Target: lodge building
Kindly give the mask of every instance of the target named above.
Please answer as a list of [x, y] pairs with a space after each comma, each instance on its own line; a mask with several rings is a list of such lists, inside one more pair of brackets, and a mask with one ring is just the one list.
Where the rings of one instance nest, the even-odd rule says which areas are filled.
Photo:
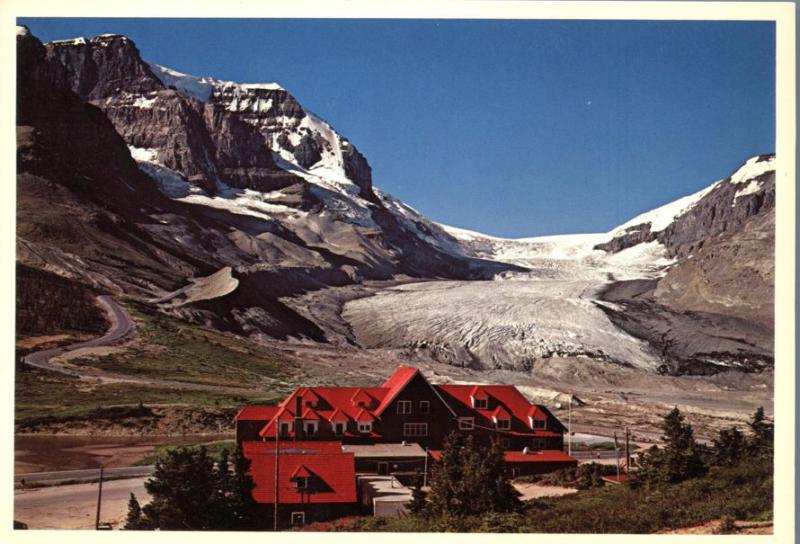
[[[563, 453], [564, 426], [546, 407], [530, 403], [516, 387], [510, 385], [450, 384], [431, 384], [417, 368], [401, 366], [380, 387], [299, 387], [277, 406], [248, 406], [239, 411], [235, 418], [236, 439], [249, 459], [256, 486], [253, 497], [264, 505], [276, 501], [273, 489], [278, 488], [281, 517], [293, 525], [342, 515], [355, 505], [359, 477], [370, 477], [369, 485], [360, 488], [379, 487], [374, 476], [395, 479], [421, 472], [438, 459], [446, 437], [452, 432], [472, 435], [477, 444], [499, 443], [504, 449], [510, 477], [546, 472], [576, 465], [577, 461]], [[277, 487], [275, 483], [275, 463], [276, 447], [280, 458]], [[380, 499], [376, 497], [372, 510], [378, 514]], [[314, 481], [317, 488], [307, 486]]]

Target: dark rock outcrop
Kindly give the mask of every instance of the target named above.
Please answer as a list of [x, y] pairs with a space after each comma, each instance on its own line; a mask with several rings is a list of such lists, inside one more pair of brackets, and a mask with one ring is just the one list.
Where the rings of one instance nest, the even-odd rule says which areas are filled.
[[[670, 257], [685, 258], [701, 248], [705, 241], [723, 233], [737, 231], [749, 218], [773, 208], [775, 204], [775, 174], [773, 170], [739, 183], [733, 183], [730, 176], [717, 184], [692, 207], [673, 221], [661, 231], [653, 232], [649, 223], [632, 226], [606, 243], [600, 244], [594, 248], [610, 252], [617, 252], [641, 243], [657, 241], [665, 246]], [[758, 190], [745, 194], [739, 194], [751, 182], [759, 185]], [[760, 155], [756, 161], [763, 162], [774, 158], [774, 154]]]

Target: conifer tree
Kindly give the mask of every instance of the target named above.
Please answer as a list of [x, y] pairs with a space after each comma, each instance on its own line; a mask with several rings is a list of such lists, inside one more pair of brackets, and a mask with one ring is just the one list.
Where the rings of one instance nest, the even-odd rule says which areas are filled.
[[139, 503], [134, 493], [131, 492], [128, 504], [128, 510], [124, 529], [129, 530], [138, 530], [147, 528], [144, 520], [142, 516], [142, 511]]

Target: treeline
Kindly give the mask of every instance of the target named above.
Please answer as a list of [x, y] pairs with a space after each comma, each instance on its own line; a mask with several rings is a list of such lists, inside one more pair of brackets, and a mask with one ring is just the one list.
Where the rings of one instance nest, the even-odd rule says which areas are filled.
[[95, 293], [90, 289], [74, 281], [49, 272], [17, 263], [16, 268], [16, 337], [22, 337], [67, 332], [103, 333], [108, 327], [103, 312], [94, 301]]
[[[605, 485], [600, 477], [605, 470], [589, 463], [559, 475], [556, 479], [573, 479], [585, 490], [568, 496], [537, 499], [523, 503], [512, 500], [491, 500], [491, 496], [504, 497], [506, 487], [497, 477], [498, 471], [484, 468], [492, 456], [483, 451], [476, 456], [464, 451], [452, 456], [446, 464], [437, 463], [430, 498], [416, 490], [411, 514], [401, 518], [363, 517], [336, 529], [344, 531], [432, 532], [595, 533], [628, 533], [643, 534], [695, 525], [721, 519], [729, 530], [733, 530], [734, 520], [771, 521], [773, 509], [773, 427], [760, 408], [751, 418], [747, 435], [735, 428], [723, 429], [710, 448], [697, 443], [691, 428], [677, 408], [664, 417], [662, 447], [653, 447], [642, 455], [640, 472], [623, 485]], [[459, 480], [466, 473], [471, 481], [468, 487], [460, 487]], [[462, 460], [462, 468], [455, 466], [458, 459]], [[464, 504], [473, 505], [465, 510]]]

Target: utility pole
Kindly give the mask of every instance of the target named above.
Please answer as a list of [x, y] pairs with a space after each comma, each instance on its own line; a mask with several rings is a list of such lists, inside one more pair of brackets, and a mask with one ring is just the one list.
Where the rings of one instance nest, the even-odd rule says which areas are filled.
[[619, 482], [620, 474], [619, 451], [619, 450], [617, 438], [617, 434], [615, 430], [614, 435], [615, 456], [616, 458], [616, 469], [617, 479]]
[[626, 474], [630, 473], [631, 458], [630, 453], [630, 432], [628, 427], [626, 425], [625, 430], [625, 446], [626, 468]]
[[103, 465], [100, 465], [99, 482], [97, 503], [96, 516], [95, 530], [99, 530], [100, 521], [101, 505], [102, 496], [103, 474], [104, 469]]
[[425, 452], [424, 468], [423, 483], [423, 487], [427, 486], [427, 481], [428, 459], [428, 448], [426, 445]]
[[571, 438], [572, 434], [571, 427], [571, 411], [572, 393], [570, 393], [568, 403], [568, 455], [572, 456], [571, 455]]
[[278, 531], [278, 527], [279, 487], [279, 433], [280, 435], [279, 428], [280, 423], [278, 417], [276, 417], [275, 424], [275, 464], [274, 487], [275, 500], [274, 505], [274, 528], [273, 526], [274, 531]]

